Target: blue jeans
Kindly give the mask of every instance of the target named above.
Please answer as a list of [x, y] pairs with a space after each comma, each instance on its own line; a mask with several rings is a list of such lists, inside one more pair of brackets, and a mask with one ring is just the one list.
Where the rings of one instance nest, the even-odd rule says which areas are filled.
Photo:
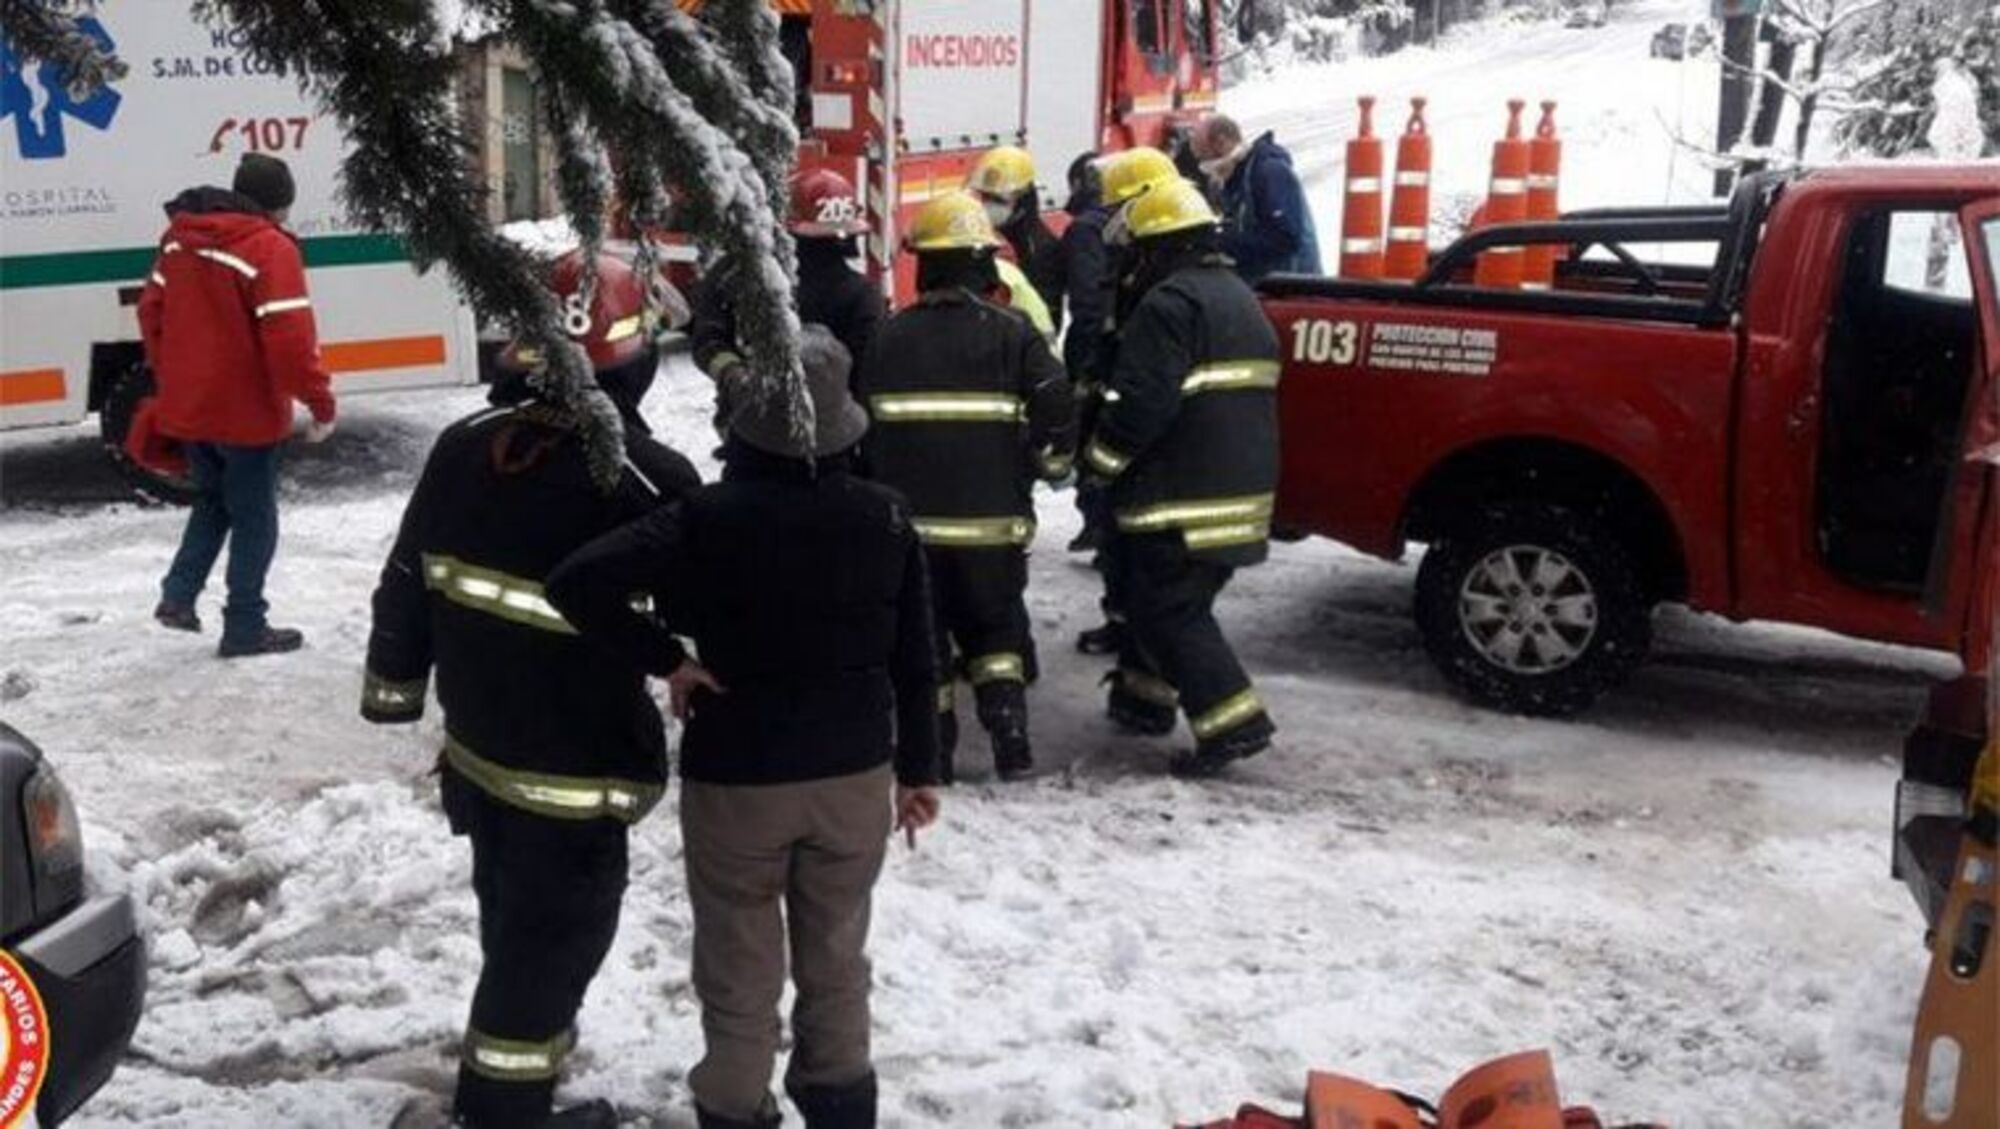
[[266, 626], [268, 605], [262, 594], [278, 538], [277, 488], [278, 446], [250, 447], [190, 442], [185, 446], [198, 496], [191, 510], [179, 549], [162, 584], [163, 603], [192, 610], [227, 539], [231, 548], [226, 573], [228, 595], [224, 610], [224, 641], [247, 642], [258, 638]]

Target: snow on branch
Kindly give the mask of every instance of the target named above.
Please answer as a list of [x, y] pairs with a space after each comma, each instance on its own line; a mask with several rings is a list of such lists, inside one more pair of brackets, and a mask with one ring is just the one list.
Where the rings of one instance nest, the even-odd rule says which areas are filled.
[[104, 86], [126, 76], [128, 67], [77, 22], [80, 14], [86, 14], [95, 4], [85, 4], [81, 13], [62, 12], [44, 0], [0, 0], [0, 31], [23, 67], [32, 60], [56, 65], [65, 76], [69, 95], [79, 101], [87, 99]]

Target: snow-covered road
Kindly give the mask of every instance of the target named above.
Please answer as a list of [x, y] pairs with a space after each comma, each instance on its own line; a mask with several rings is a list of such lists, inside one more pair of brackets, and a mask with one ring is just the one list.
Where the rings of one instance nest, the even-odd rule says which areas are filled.
[[[1783, 629], [1731, 627], [1680, 612], [1663, 613], [1659, 659], [1586, 721], [1559, 725], [1500, 717], [1458, 705], [1427, 666], [1406, 613], [1410, 572], [1321, 544], [1283, 547], [1226, 597], [1225, 616], [1285, 731], [1280, 750], [1207, 787], [1164, 779], [1165, 743], [1118, 738], [1096, 714], [1098, 666], [1066, 646], [1094, 618], [1092, 576], [1056, 549], [1075, 529], [1067, 498], [1048, 497], [1031, 598], [1047, 658], [1034, 724], [1046, 777], [1011, 789], [974, 779], [949, 795], [944, 825], [913, 854], [897, 849], [883, 888], [876, 941], [886, 1125], [1158, 1127], [1231, 1109], [1240, 1098], [1294, 1099], [1310, 1066], [1435, 1092], [1476, 1061], [1521, 1047], [1554, 1047], [1567, 1097], [1621, 1118], [1662, 1117], [1680, 1126], [1885, 1125], [1894, 1111], [1922, 959], [1918, 914], [1885, 871], [1894, 750], [1938, 659]], [[139, 895], [156, 941], [152, 998], [134, 1058], [78, 1125], [387, 1126], [405, 1106], [444, 1091], [477, 957], [465, 849], [447, 836], [426, 775], [440, 731], [371, 729], [355, 713], [368, 591], [430, 434], [477, 401], [470, 391], [352, 400], [334, 442], [292, 457], [274, 601], [310, 642], [297, 656], [225, 665], [201, 641], [152, 629], [147, 616], [179, 515], [121, 503], [87, 436], [6, 440], [0, 603], [5, 718], [47, 746], [82, 801], [99, 879]], [[639, 831], [624, 930], [588, 1006], [572, 1093], [611, 1096], [642, 1125], [691, 1126], [681, 1074], [697, 1051], [677, 829], [665, 812]], [[703, 449], [706, 410], [697, 380], [678, 362], [655, 393], [656, 420], [679, 444]]]
[[1713, 52], [1681, 62], [1649, 58], [1650, 37], [1666, 21], [1693, 22], [1706, 18], [1707, 5], [1678, 0], [1638, 0], [1611, 5], [1607, 27], [1575, 30], [1556, 23], [1467, 25], [1448, 32], [1443, 46], [1258, 75], [1226, 95], [1224, 109], [1239, 116], [1247, 134], [1269, 129], [1295, 155], [1317, 222], [1325, 263], [1337, 263], [1345, 144], [1357, 132], [1359, 95], [1376, 97], [1375, 133], [1385, 139], [1385, 163], [1394, 168], [1396, 139], [1404, 130], [1412, 97], [1423, 97], [1434, 148], [1433, 206], [1438, 218], [1432, 240], [1443, 241], [1486, 194], [1492, 144], [1504, 134], [1509, 98], [1525, 100], [1524, 131], [1532, 133], [1542, 100], [1553, 100], [1564, 149], [1561, 194], [1563, 208], [1702, 202], [1711, 187], [1710, 171], [1676, 137], [1707, 145], [1714, 133], [1719, 68]]
[[[1618, 1119], [1660, 1118], [1681, 1127], [1839, 1127], [1893, 1123], [1923, 956], [1918, 912], [1887, 874], [1895, 754], [1928, 680], [1955, 670], [1943, 658], [1663, 611], [1656, 658], [1627, 689], [1572, 724], [1504, 718], [1456, 703], [1426, 663], [1408, 615], [1412, 571], [1321, 544], [1286, 546], [1233, 586], [1222, 611], [1283, 730], [1280, 749], [1201, 787], [1164, 778], [1167, 743], [1118, 738], [1098, 714], [1100, 663], [1075, 655], [1068, 640], [1094, 621], [1095, 577], [1059, 551], [1076, 527], [1068, 498], [1047, 496], [1030, 594], [1046, 660], [1033, 725], [1046, 776], [1010, 789], [988, 784], [978, 760], [918, 852], [896, 849], [881, 891], [876, 939], [880, 1060], [889, 1126], [1163, 1126], [1230, 1111], [1240, 1099], [1296, 1100], [1308, 1067], [1329, 1068], [1433, 1095], [1475, 1062], [1521, 1048], [1552, 1047], [1566, 1097]], [[204, 641], [155, 630], [148, 616], [181, 516], [126, 503], [86, 431], [0, 438], [0, 715], [45, 745], [81, 799], [98, 880], [138, 895], [154, 938], [153, 998], [132, 1059], [78, 1126], [383, 1126], [445, 1093], [477, 958], [465, 846], [447, 836], [427, 774], [441, 735], [436, 717], [411, 730], [370, 728], [355, 714], [370, 588], [425, 449], [438, 429], [479, 402], [469, 391], [353, 399], [332, 443], [292, 454], [273, 595], [278, 617], [307, 631], [303, 654], [225, 665]], [[1284, 73], [1231, 93], [1228, 106], [1299, 151], [1329, 248], [1338, 237], [1339, 154], [1361, 92], [1381, 97], [1380, 131], [1393, 136], [1412, 93], [1431, 97], [1440, 206], [1478, 196], [1507, 96], [1561, 100], [1568, 206], [1698, 196], [1707, 176], [1668, 140], [1672, 122], [1699, 136], [1713, 116], [1714, 64], [1649, 61], [1645, 42], [1660, 22], [1699, 15], [1675, 0], [1616, 5], [1609, 28], [1466, 30], [1440, 50]], [[640, 1125], [693, 1126], [682, 1075], [698, 1049], [677, 831], [669, 809], [640, 828], [622, 933], [587, 1007], [570, 1093], [612, 1097]], [[678, 360], [654, 392], [655, 422], [686, 450], [707, 449], [706, 387]]]

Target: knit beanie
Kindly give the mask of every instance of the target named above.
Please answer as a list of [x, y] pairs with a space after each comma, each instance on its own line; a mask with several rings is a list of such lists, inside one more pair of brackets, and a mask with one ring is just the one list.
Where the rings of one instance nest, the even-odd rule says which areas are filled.
[[256, 203], [267, 212], [277, 212], [290, 207], [296, 198], [296, 188], [289, 166], [280, 159], [257, 153], [245, 153], [234, 174], [233, 190]]

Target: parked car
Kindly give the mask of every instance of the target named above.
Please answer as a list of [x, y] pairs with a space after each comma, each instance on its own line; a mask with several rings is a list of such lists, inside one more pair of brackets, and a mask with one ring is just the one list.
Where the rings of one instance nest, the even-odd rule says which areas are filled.
[[1564, 25], [1569, 28], [1600, 28], [1605, 26], [1608, 19], [1608, 4], [1603, 0], [1583, 0], [1583, 2], [1572, 3], [1568, 6]]
[[1688, 53], [1688, 43], [1689, 33], [1687, 25], [1675, 22], [1666, 24], [1656, 31], [1651, 40], [1649, 53], [1652, 58], [1679, 61], [1684, 59]]
[[[1989, 166], [1857, 166], [1747, 179], [1727, 205], [1586, 210], [1550, 222], [1488, 226], [1444, 249], [1414, 284], [1276, 275], [1260, 284], [1265, 310], [1287, 347], [1279, 391], [1283, 460], [1275, 524], [1293, 533], [1322, 535], [1393, 560], [1413, 541], [1429, 546], [1417, 576], [1416, 619], [1429, 652], [1446, 677], [1473, 700], [1513, 711], [1559, 715], [1583, 709], [1637, 666], [1649, 646], [1652, 607], [1674, 601], [1734, 619], [1786, 622], [1970, 657], [1989, 626], [1973, 622], [1982, 540], [2000, 531], [2000, 181]], [[1515, 256], [1553, 272], [1540, 290], [1480, 285], [1476, 262]]]
[[34, 1112], [43, 1129], [58, 1125], [106, 1083], [127, 1049], [143, 1008], [146, 954], [129, 896], [86, 894], [79, 821], [66, 788], [36, 746], [12, 728], [0, 722], [0, 886], [0, 947], [26, 974], [46, 1013], [50, 1059]]

